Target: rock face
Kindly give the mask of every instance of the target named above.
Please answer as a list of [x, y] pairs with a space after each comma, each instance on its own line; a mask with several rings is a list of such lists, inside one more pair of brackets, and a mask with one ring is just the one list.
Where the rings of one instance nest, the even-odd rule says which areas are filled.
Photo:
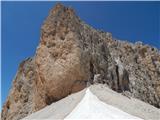
[[17, 120], [22, 118], [35, 111], [39, 110], [48, 105], [65, 97], [70, 94], [84, 89], [87, 85], [92, 84], [99, 83], [108, 85], [109, 87], [118, 92], [123, 92], [127, 91], [130, 92], [131, 96], [138, 98], [156, 107], [160, 108], [160, 52], [155, 48], [139, 43], [134, 44], [123, 41], [113, 39], [111, 34], [103, 31], [96, 30], [84, 23], [75, 13], [73, 9], [65, 7], [58, 3], [50, 12], [41, 29], [40, 43], [33, 58], [30, 58], [21, 63], [19, 69], [8, 97], [2, 111], [2, 120]]
[[35, 69], [35, 64], [34, 59], [30, 58], [28, 58], [28, 59], [24, 61], [19, 65], [19, 69], [16, 76], [14, 82], [13, 80], [13, 85], [5, 104], [3, 107], [2, 114], [1, 113], [2, 120], [17, 120], [22, 118], [31, 113], [32, 113], [33, 109], [33, 102], [32, 102], [34, 98], [33, 99], [34, 93], [33, 89], [34, 85], [34, 82], [37, 78], [36, 79], [37, 75]]

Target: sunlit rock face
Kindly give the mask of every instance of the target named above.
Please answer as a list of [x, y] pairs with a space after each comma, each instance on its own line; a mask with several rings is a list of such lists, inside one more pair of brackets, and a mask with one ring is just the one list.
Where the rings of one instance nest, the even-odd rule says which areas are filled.
[[67, 96], [72, 93], [79, 91], [91, 84], [95, 84], [99, 83], [108, 85], [112, 89], [118, 92], [124, 92], [128, 91], [130, 96], [140, 99], [156, 107], [160, 107], [160, 52], [155, 48], [139, 43], [134, 44], [114, 39], [110, 33], [97, 30], [86, 24], [76, 15], [74, 9], [66, 7], [58, 3], [50, 12], [49, 15], [42, 26], [39, 46], [37, 48], [35, 56], [26, 60], [20, 64], [20, 66], [5, 104], [4, 104], [2, 112], [2, 120], [17, 120], [23, 118], [29, 114], [42, 108]]
[[19, 68], [16, 75], [12, 85], [12, 87], [9, 94], [5, 104], [4, 104], [1, 115], [2, 120], [16, 120], [20, 119], [33, 112], [34, 108], [33, 104], [34, 94], [34, 87], [35, 87], [34, 83], [37, 78], [37, 74], [35, 70], [35, 68], [36, 68], [34, 59], [30, 58], [29, 58], [25, 60], [19, 65]]

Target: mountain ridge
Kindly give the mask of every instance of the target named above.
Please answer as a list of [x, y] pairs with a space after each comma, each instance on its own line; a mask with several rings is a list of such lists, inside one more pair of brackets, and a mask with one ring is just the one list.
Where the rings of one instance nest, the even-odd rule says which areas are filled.
[[20, 64], [16, 77], [13, 83], [13, 86], [10, 92], [2, 111], [2, 120], [15, 120], [20, 119], [30, 114], [43, 108], [48, 105], [61, 99], [68, 95], [81, 90], [91, 84], [99, 83], [108, 85], [109, 87], [118, 92], [126, 92], [131, 96], [142, 100], [159, 108], [160, 106], [160, 58], [160, 54], [158, 50], [152, 47], [139, 43], [133, 44], [126, 42], [113, 39], [111, 33], [101, 31], [94, 29], [83, 22], [75, 13], [73, 9], [65, 7], [58, 3], [50, 12], [49, 15], [42, 26], [41, 31], [40, 43], [33, 58], [30, 58]]

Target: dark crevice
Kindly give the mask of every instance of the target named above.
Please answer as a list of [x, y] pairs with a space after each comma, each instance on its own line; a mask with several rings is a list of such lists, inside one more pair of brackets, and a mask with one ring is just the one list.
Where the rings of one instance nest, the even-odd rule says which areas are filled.
[[7, 109], [10, 109], [10, 107], [11, 106], [7, 105]]
[[61, 40], [65, 40], [65, 36], [61, 35], [60, 38]]
[[118, 66], [116, 64], [116, 71], [117, 81], [117, 85], [118, 87], [116, 91], [118, 92], [122, 92], [120, 90], [120, 84], [119, 77]]
[[123, 83], [125, 92], [126, 90], [130, 91], [129, 86], [129, 74], [127, 70], [125, 69], [124, 68], [123, 79]]
[[93, 84], [94, 74], [94, 66], [91, 60], [90, 62], [90, 78], [89, 83]]
[[7, 109], [10, 109], [10, 102], [8, 100], [6, 104]]
[[54, 102], [58, 101], [58, 99], [52, 96], [50, 96], [46, 95], [45, 100], [46, 104], [49, 105], [53, 103]]

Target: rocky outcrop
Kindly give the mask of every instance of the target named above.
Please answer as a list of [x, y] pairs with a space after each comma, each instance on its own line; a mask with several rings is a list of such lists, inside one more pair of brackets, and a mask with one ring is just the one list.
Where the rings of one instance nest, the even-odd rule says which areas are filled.
[[119, 56], [123, 65], [127, 71], [129, 75], [129, 88], [132, 95], [132, 96], [142, 100], [159, 108], [160, 108], [160, 91], [159, 93], [160, 87], [160, 52], [156, 48], [146, 45], [145, 45], [140, 42], [138, 42], [134, 44], [123, 41], [118, 40], [114, 40], [114, 42], [110, 43], [108, 46], [109, 49], [111, 54], [114, 58], [117, 58]]
[[37, 75], [35, 69], [35, 64], [34, 59], [30, 58], [28, 58], [19, 65], [19, 68], [16, 76], [13, 82], [13, 84], [12, 89], [11, 89], [5, 104], [3, 107], [2, 113], [1, 116], [2, 120], [16, 120], [20, 119], [33, 112], [34, 106], [33, 106], [34, 92], [33, 90], [34, 86], [34, 82], [37, 78]]
[[160, 107], [160, 54], [158, 50], [149, 46], [140, 44], [134, 44], [113, 39], [110, 33], [97, 30], [89, 26], [82, 21], [80, 19], [75, 13], [73, 9], [65, 7], [58, 3], [50, 12], [41, 29], [40, 43], [36, 51], [35, 55], [32, 59], [28, 59], [20, 65], [19, 70], [14, 81], [13, 85], [2, 112], [2, 120], [17, 120], [24, 117], [29, 114], [65, 97], [70, 94], [84, 89], [87, 85], [97, 83], [105, 84], [117, 92], [129, 91], [131, 95], [157, 107]]

